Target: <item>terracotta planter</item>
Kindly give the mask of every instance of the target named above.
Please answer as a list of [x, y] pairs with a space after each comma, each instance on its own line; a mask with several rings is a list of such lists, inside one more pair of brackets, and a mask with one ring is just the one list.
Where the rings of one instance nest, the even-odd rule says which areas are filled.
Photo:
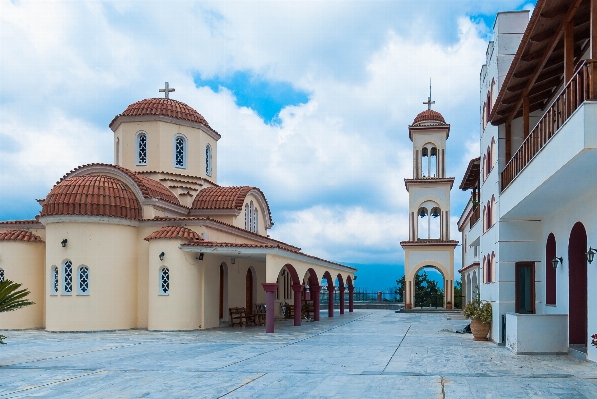
[[446, 304], [446, 309], [452, 309], [452, 304]]
[[471, 319], [470, 325], [473, 336], [473, 341], [488, 341], [487, 337], [490, 330], [491, 324], [489, 323], [484, 323], [479, 320], [481, 319]]

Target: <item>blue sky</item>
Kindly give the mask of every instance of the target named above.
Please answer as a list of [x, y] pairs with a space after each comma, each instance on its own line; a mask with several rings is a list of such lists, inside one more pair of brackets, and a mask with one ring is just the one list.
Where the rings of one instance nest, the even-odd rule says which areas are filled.
[[[112, 134], [107, 124], [131, 102], [159, 95], [158, 90], [166, 80], [177, 90], [171, 96], [196, 108], [223, 137], [218, 144], [218, 183], [225, 185], [253, 185], [261, 188], [269, 200], [275, 224], [271, 236], [299, 246], [307, 253], [348, 264], [364, 265], [362, 282], [373, 289], [389, 288], [402, 273], [403, 253], [398, 242], [408, 237], [407, 214], [408, 198], [403, 179], [412, 176], [411, 147], [407, 127], [424, 106], [431, 77], [435, 107], [451, 125], [446, 172], [457, 179], [452, 194], [452, 238], [459, 239], [455, 224], [469, 195], [456, 189], [471, 157], [478, 156], [479, 75], [496, 12], [532, 8], [534, 2], [514, 0], [478, 1], [474, 0], [418, 1], [208, 2], [56, 2], [0, 1], [0, 220], [31, 218], [40, 210], [35, 198], [43, 198], [62, 175], [80, 164], [113, 161]], [[456, 263], [460, 268], [460, 249], [456, 250]]]

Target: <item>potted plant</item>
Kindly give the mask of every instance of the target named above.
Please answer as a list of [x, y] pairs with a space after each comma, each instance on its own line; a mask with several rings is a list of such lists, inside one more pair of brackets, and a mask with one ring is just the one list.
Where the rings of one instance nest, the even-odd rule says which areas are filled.
[[446, 304], [446, 309], [452, 309], [452, 303], [451, 301], [447, 301]]
[[481, 301], [479, 293], [476, 298], [465, 305], [463, 313], [466, 318], [471, 320], [470, 327], [475, 341], [486, 341], [491, 326], [492, 314], [492, 305], [487, 301]]

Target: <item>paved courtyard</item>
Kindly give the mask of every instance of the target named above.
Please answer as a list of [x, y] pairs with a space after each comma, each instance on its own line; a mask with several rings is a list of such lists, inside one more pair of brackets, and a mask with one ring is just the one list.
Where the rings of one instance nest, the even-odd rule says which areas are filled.
[[57, 398], [177, 398], [414, 398], [597, 398], [597, 365], [568, 356], [518, 356], [489, 342], [473, 342], [470, 334], [461, 335], [448, 331], [464, 327], [467, 321], [450, 319], [444, 314], [399, 314], [385, 310], [356, 310], [353, 314], [322, 319], [320, 323], [305, 323], [300, 327], [293, 327], [290, 321], [276, 322], [276, 334], [264, 334], [263, 327], [225, 328], [196, 332], [151, 332], [140, 330], [93, 333], [50, 333], [42, 331], [8, 331], [8, 345], [0, 346], [0, 398], [46, 397]]

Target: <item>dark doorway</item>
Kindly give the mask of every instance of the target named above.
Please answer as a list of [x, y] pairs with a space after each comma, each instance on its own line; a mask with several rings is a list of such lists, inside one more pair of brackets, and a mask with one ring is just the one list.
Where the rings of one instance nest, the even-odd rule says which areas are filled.
[[516, 289], [516, 313], [527, 314], [535, 314], [535, 283], [534, 285], [535, 276], [534, 263], [526, 262], [518, 262], [516, 265], [516, 275], [515, 279]]
[[223, 319], [224, 315], [224, 268], [222, 264], [220, 266], [220, 270], [219, 291], [219, 319]]
[[586, 257], [587, 247], [587, 238], [586, 231], [582, 223], [578, 222], [573, 227], [570, 236], [568, 248], [569, 268], [569, 343], [575, 345], [587, 345], [587, 262]]
[[248, 269], [246, 275], [246, 311], [248, 315], [252, 315], [253, 311], [253, 275], [251, 269]]

